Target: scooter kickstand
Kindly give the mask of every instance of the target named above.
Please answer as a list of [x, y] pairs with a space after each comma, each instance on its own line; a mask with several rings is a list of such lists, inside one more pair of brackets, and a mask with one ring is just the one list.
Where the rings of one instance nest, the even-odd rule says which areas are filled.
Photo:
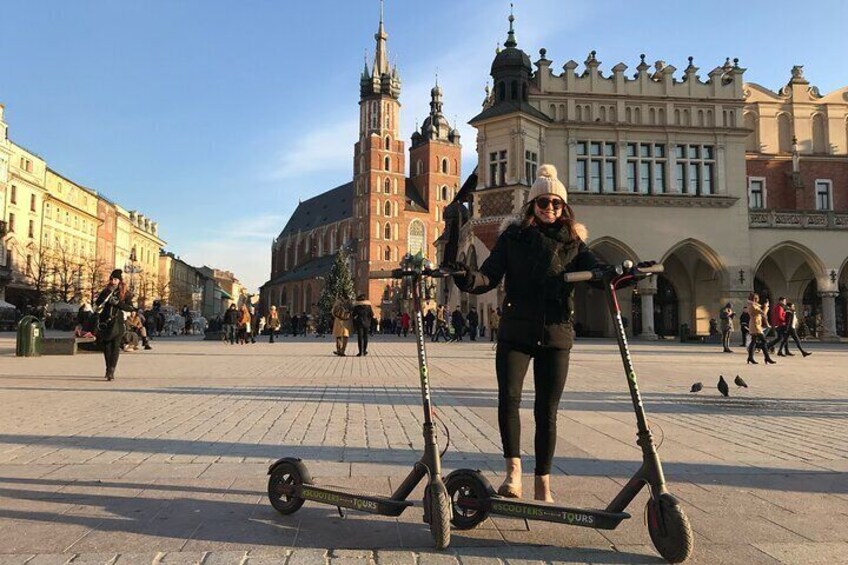
[[337, 507], [337, 512], [338, 510], [339, 515], [342, 519], [346, 518], [346, 514], [342, 507]]

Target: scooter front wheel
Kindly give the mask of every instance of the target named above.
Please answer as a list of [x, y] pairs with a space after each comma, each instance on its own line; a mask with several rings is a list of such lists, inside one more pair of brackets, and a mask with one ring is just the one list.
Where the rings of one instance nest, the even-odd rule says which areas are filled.
[[680, 563], [686, 560], [691, 555], [693, 547], [693, 537], [690, 524], [687, 517], [676, 499], [671, 494], [664, 494], [655, 499], [648, 500], [646, 509], [648, 530], [652, 541], [659, 554], [670, 563]]
[[446, 487], [440, 479], [426, 486], [424, 502], [428, 509], [430, 530], [433, 538], [435, 547], [440, 550], [449, 547], [451, 536], [450, 524], [451, 516], [451, 503]]
[[453, 513], [451, 522], [458, 530], [468, 530], [474, 528], [486, 519], [487, 513], [482, 509], [483, 502], [487, 495], [487, 488], [476, 475], [469, 472], [455, 471], [446, 478], [445, 485], [451, 500]]
[[290, 494], [286, 494], [287, 487], [302, 485], [307, 474], [302, 464], [296, 461], [285, 460], [278, 463], [271, 472], [268, 483], [268, 496], [273, 507], [282, 514], [287, 515], [296, 512], [304, 504], [304, 499]]

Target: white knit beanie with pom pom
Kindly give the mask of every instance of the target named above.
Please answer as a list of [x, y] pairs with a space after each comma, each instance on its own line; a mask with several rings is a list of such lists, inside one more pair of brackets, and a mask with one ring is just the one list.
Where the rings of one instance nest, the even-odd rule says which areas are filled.
[[558, 180], [557, 171], [554, 165], [548, 164], [542, 164], [538, 171], [538, 176], [532, 186], [528, 196], [528, 202], [540, 196], [547, 195], [554, 195], [560, 197], [563, 201], [567, 203], [567, 192], [565, 186]]

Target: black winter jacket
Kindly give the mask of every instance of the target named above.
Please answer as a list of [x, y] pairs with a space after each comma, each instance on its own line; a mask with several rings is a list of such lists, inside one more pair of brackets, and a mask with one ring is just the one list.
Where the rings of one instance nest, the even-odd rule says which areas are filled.
[[505, 285], [506, 293], [497, 340], [527, 347], [543, 346], [558, 349], [570, 349], [573, 344], [574, 287], [563, 280], [563, 272], [590, 270], [600, 265], [598, 260], [581, 239], [571, 239], [567, 228], [522, 227], [519, 223], [513, 223], [500, 235], [490, 255], [477, 271], [468, 271], [467, 276], [455, 278], [457, 285], [461, 290], [475, 294], [482, 294], [497, 287], [502, 278], [506, 276]]
[[96, 337], [99, 342], [110, 341], [122, 338], [125, 332], [124, 318], [121, 312], [131, 312], [135, 310], [131, 300], [130, 292], [126, 292], [123, 300], [120, 299], [117, 290], [112, 295], [112, 288], [106, 287], [101, 292], [96, 299], [95, 303], [99, 311]]

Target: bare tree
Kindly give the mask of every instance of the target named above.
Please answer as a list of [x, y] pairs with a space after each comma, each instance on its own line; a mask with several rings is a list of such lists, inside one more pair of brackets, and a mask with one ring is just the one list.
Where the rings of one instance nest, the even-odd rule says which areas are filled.
[[77, 255], [73, 254], [67, 246], [59, 244], [52, 250], [54, 265], [54, 272], [53, 279], [54, 283], [53, 294], [56, 300], [67, 303], [72, 301], [76, 297], [82, 293], [82, 259]]
[[82, 279], [83, 289], [91, 303], [93, 304], [100, 289], [105, 284], [105, 278], [108, 274], [108, 264], [102, 257], [90, 256], [84, 261], [82, 271], [83, 275]]
[[51, 250], [33, 242], [26, 246], [26, 257], [25, 274], [36, 293], [36, 298], [39, 305], [44, 305], [51, 297], [51, 281], [55, 274], [55, 257]]

